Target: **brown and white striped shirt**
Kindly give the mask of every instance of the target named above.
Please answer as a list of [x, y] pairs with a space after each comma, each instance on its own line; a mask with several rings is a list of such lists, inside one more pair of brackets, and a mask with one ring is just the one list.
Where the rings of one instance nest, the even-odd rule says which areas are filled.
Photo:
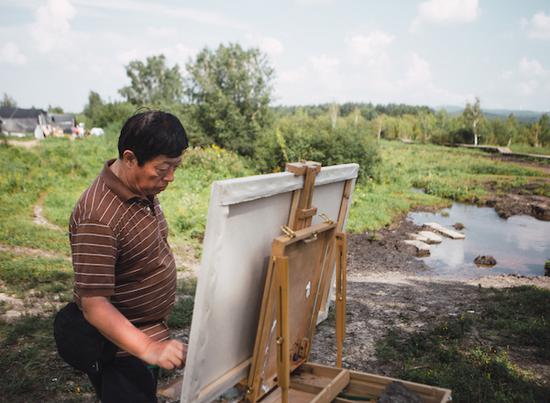
[[166, 320], [175, 302], [176, 284], [176, 269], [173, 255], [167, 242], [168, 228], [157, 198], [144, 198], [132, 192], [109, 168], [114, 160], [106, 162], [101, 173], [81, 197], [72, 212], [69, 224], [73, 266], [75, 275], [74, 297], [79, 307], [81, 297], [94, 296], [105, 296], [127, 319], [156, 341], [168, 339], [169, 334]]

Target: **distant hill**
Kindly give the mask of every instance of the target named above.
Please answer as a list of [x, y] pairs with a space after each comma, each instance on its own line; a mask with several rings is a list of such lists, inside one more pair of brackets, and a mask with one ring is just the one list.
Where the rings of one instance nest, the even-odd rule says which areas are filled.
[[[485, 116], [491, 119], [503, 119], [507, 118], [510, 114], [514, 114], [514, 115], [518, 121], [526, 123], [531, 123], [539, 120], [541, 116], [545, 113], [550, 114], [550, 112], [533, 111], [523, 110], [495, 109], [488, 109], [482, 108], [482, 112], [483, 112]], [[442, 109], [446, 110], [449, 114], [454, 115], [458, 115], [462, 113], [464, 109], [464, 107], [455, 106], [451, 105], [445, 105], [440, 107], [434, 108], [437, 110]]]

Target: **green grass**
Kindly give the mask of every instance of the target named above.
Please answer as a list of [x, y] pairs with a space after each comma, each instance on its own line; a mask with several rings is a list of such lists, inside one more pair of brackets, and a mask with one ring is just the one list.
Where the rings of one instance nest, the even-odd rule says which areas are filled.
[[0, 323], [0, 401], [11, 402], [29, 402], [48, 401], [81, 402], [85, 393], [89, 396], [93, 391], [90, 383], [85, 375], [73, 370], [59, 358], [55, 349], [52, 327], [53, 317], [26, 317], [11, 324]]
[[[531, 359], [548, 358], [550, 326], [550, 291], [532, 287], [519, 287], [502, 290], [483, 290], [484, 309], [479, 315], [467, 313], [459, 317], [435, 324], [427, 331], [410, 334], [404, 334], [395, 329], [390, 330], [385, 338], [377, 343], [377, 359], [399, 368], [392, 376], [408, 380], [453, 389], [453, 402], [544, 402], [550, 394], [550, 388], [539, 384], [535, 379], [533, 374], [513, 363], [508, 354], [510, 346], [537, 350]], [[477, 336], [471, 337], [475, 328]], [[485, 342], [478, 341], [480, 336]]]
[[189, 296], [185, 296], [177, 301], [169, 318], [168, 319], [168, 326], [173, 329], [174, 328], [182, 328], [190, 326], [191, 322], [194, 305], [194, 298]]
[[[505, 162], [492, 159], [486, 154], [478, 150], [451, 148], [433, 145], [405, 144], [398, 142], [381, 141], [380, 146], [382, 157], [382, 163], [378, 170], [378, 177], [373, 181], [365, 181], [358, 183], [355, 190], [347, 228], [352, 232], [361, 232], [367, 230], [375, 230], [388, 225], [413, 208], [421, 206], [443, 207], [448, 205], [453, 201], [482, 204], [489, 194], [487, 188], [492, 187], [503, 192], [523, 187], [528, 183], [536, 184], [529, 193], [550, 196], [550, 182], [544, 178], [544, 172], [509, 162]], [[421, 188], [426, 194], [417, 193], [412, 188]]]
[[[72, 271], [70, 262], [62, 258], [70, 254], [67, 232], [68, 218], [78, 197], [99, 173], [105, 160], [116, 156], [116, 133], [109, 130], [105, 136], [72, 141], [65, 139], [46, 139], [30, 150], [0, 144], [0, 244], [40, 249], [58, 254], [60, 258], [35, 257], [0, 251], [0, 279], [9, 292], [21, 297], [32, 289], [36, 295], [50, 298], [56, 295], [63, 301], [71, 298]], [[482, 202], [487, 195], [487, 187], [500, 193], [520, 188], [535, 194], [550, 195], [550, 186], [543, 172], [514, 164], [496, 161], [476, 150], [454, 149], [429, 145], [407, 145], [396, 142], [382, 141], [380, 145], [382, 161], [374, 181], [365, 179], [356, 185], [347, 228], [351, 232], [375, 230], [388, 225], [413, 208], [420, 206], [447, 207], [452, 200]], [[86, 380], [66, 366], [56, 357], [51, 331], [52, 317], [25, 318], [10, 324], [0, 323], [0, 395], [9, 401], [65, 400], [80, 400], [82, 392], [91, 391]], [[175, 243], [184, 242], [192, 245], [199, 255], [204, 234], [211, 185], [213, 181], [257, 173], [248, 160], [216, 147], [188, 150], [175, 181], [160, 197], [170, 228], [170, 242]], [[493, 353], [482, 346], [475, 349], [462, 349], [460, 343], [470, 324], [449, 323], [450, 329], [462, 329], [457, 336], [450, 336], [443, 330], [427, 338], [434, 353], [445, 363], [445, 357], [456, 360], [458, 369], [462, 368], [493, 396], [507, 392], [498, 385], [503, 382], [536, 397], [539, 392], [530, 386], [529, 377], [512, 365], [502, 352]], [[510, 301], [503, 293], [501, 299], [488, 299], [487, 320], [499, 335], [515, 345], [531, 339], [529, 335], [537, 335], [549, 345], [547, 325], [547, 313], [543, 314], [544, 320], [534, 318], [522, 324], [517, 320], [512, 332], [506, 333], [511, 320], [506, 319], [507, 312], [500, 311], [510, 305], [516, 306], [518, 296], [514, 295]], [[178, 293], [190, 296], [179, 299], [169, 320], [171, 327], [185, 327], [189, 325], [193, 308], [194, 282], [188, 281], [178, 285]], [[58, 226], [58, 230], [36, 225], [33, 221], [33, 205], [43, 200], [43, 213], [48, 220]], [[451, 375], [442, 372], [440, 377], [417, 370], [415, 379], [430, 383], [451, 382]], [[430, 348], [419, 359], [418, 350], [407, 348], [408, 361], [435, 359]], [[399, 343], [392, 345], [390, 336], [382, 350], [389, 354], [400, 347]], [[530, 300], [526, 297], [525, 305], [545, 306], [538, 300]], [[486, 373], [496, 376], [499, 381], [483, 380]], [[540, 346], [540, 354], [547, 356], [548, 351]], [[414, 192], [413, 187], [424, 189], [426, 193]], [[438, 342], [443, 339], [448, 340], [446, 346]], [[455, 369], [454, 375], [460, 376], [460, 371]], [[0, 311], [9, 308], [3, 304]]]
[[510, 147], [513, 152], [522, 153], [536, 154], [543, 155], [550, 155], [550, 146], [544, 147], [535, 147], [523, 144], [519, 144], [517, 145], [513, 145]]
[[0, 252], [0, 278], [9, 290], [21, 296], [27, 291], [32, 289], [40, 293], [66, 293], [72, 287], [73, 273], [70, 262], [64, 259], [57, 259], [17, 255], [10, 253]]

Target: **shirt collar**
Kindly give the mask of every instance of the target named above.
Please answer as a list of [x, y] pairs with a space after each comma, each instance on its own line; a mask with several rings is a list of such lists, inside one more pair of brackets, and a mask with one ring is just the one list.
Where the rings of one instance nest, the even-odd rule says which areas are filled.
[[117, 195], [122, 201], [127, 202], [136, 199], [147, 201], [149, 201], [145, 198], [137, 194], [130, 189], [118, 178], [110, 168], [110, 166], [115, 162], [115, 158], [110, 160], [106, 161], [100, 175], [104, 181], [107, 187]]

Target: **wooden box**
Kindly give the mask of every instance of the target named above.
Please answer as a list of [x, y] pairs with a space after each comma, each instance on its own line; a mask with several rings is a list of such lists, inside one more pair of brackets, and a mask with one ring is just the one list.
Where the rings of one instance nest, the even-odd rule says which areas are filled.
[[[375, 402], [389, 384], [394, 381], [399, 381], [410, 391], [414, 393], [425, 403], [446, 403], [451, 400], [451, 391], [447, 389], [411, 382], [383, 376], [331, 367], [313, 363], [304, 363], [292, 373], [290, 378], [289, 403], [325, 403], [329, 402], [340, 403], [357, 403], [357, 399], [363, 397], [369, 397], [371, 402]], [[276, 403], [281, 402], [281, 388], [276, 388], [262, 399], [260, 403]]]

